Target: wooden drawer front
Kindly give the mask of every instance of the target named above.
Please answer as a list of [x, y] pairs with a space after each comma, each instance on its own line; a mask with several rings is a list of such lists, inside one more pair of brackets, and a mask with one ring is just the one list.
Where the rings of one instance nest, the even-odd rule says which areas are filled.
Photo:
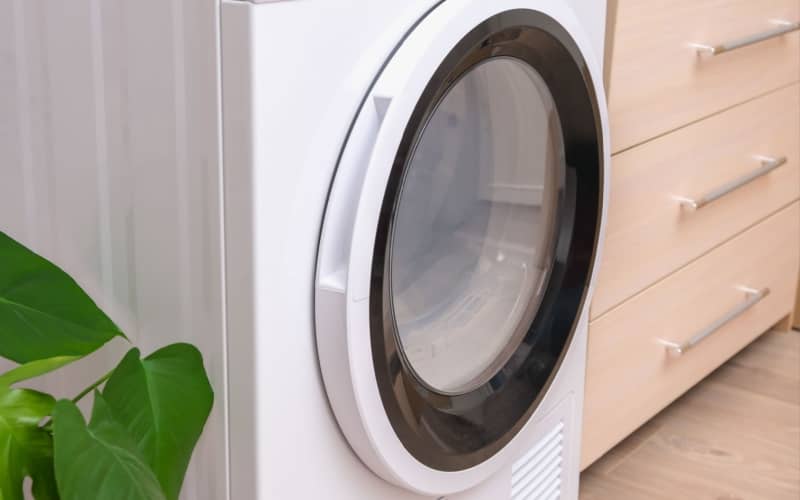
[[798, 289], [796, 295], [796, 303], [794, 313], [794, 317], [793, 324], [794, 328], [800, 329], [800, 281], [798, 284]]
[[[596, 317], [729, 238], [800, 197], [800, 85], [794, 84], [617, 155], [613, 158], [613, 173], [605, 247], [592, 306], [592, 318]], [[754, 155], [786, 158], [785, 164], [696, 210], [682, 206], [675, 196], [698, 198], [759, 169], [762, 163]]]
[[612, 151], [619, 151], [723, 109], [800, 79], [800, 33], [794, 32], [714, 56], [700, 55], [689, 43], [720, 44], [776, 29], [770, 20], [779, 19], [796, 22], [800, 19], [800, 3], [796, 0], [619, 0], [610, 71], [609, 99]]
[[[738, 351], [789, 313], [793, 305], [800, 254], [800, 203], [794, 203], [589, 325], [589, 335], [582, 463], [585, 467]], [[669, 353], [659, 339], [681, 342], [691, 338], [742, 304], [749, 297], [739, 287], [769, 288], [770, 293], [740, 315], [726, 323], [691, 349], [679, 355]]]

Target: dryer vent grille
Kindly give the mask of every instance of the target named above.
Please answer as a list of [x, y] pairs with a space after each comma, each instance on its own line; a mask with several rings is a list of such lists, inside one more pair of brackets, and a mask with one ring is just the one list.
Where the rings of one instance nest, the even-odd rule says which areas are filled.
[[561, 498], [561, 489], [563, 465], [564, 435], [565, 424], [561, 421], [527, 453], [514, 464], [512, 468], [511, 500], [552, 500]]

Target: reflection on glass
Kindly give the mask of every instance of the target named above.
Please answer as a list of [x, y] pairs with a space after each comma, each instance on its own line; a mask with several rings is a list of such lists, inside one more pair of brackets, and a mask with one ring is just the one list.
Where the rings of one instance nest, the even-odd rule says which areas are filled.
[[408, 164], [396, 207], [391, 237], [389, 272], [393, 307], [399, 339], [404, 355], [418, 377], [431, 388], [447, 393], [466, 392], [484, 383], [503, 365], [520, 342], [540, 300], [549, 271], [559, 184], [564, 158], [561, 129], [551, 95], [537, 72], [524, 62], [510, 58], [492, 58], [472, 69], [448, 91], [429, 121]]

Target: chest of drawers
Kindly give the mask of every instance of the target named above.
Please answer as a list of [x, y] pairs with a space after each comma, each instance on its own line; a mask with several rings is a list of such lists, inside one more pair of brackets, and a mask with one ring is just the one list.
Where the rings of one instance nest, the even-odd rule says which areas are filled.
[[589, 464], [774, 324], [787, 323], [795, 304], [800, 263], [800, 25], [800, 4], [794, 0], [683, 0], [659, 1], [617, 0], [608, 80], [613, 167], [606, 244], [591, 312], [585, 406], [583, 467]]

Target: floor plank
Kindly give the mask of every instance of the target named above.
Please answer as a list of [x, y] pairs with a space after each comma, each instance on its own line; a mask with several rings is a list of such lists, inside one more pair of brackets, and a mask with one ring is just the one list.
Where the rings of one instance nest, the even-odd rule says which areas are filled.
[[748, 347], [618, 445], [584, 472], [581, 479], [581, 500], [621, 500], [702, 499], [725, 500], [800, 500], [800, 332], [769, 332]]

